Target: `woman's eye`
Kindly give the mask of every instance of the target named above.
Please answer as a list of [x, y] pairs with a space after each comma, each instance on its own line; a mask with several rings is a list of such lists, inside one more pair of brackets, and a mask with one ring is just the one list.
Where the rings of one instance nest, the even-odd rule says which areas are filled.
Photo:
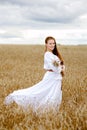
[[48, 43], [51, 45], [53, 43]]

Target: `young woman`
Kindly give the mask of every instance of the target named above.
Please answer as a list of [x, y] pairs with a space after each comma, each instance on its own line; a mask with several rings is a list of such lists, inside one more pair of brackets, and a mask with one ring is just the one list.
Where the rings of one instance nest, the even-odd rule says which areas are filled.
[[17, 103], [18, 105], [23, 107], [25, 109], [29, 108], [29, 106], [32, 106], [33, 110], [36, 111], [40, 109], [41, 107], [41, 111], [47, 111], [51, 108], [56, 109], [58, 110], [62, 100], [62, 92], [61, 88], [62, 76], [63, 78], [65, 68], [63, 60], [58, 50], [57, 49], [56, 42], [55, 38], [48, 36], [45, 40], [45, 44], [46, 48], [44, 56], [44, 68], [46, 71], [46, 72], [43, 78], [40, 82], [33, 86], [28, 88], [15, 91], [7, 96], [5, 99], [5, 104], [7, 104], [7, 105], [13, 102]]

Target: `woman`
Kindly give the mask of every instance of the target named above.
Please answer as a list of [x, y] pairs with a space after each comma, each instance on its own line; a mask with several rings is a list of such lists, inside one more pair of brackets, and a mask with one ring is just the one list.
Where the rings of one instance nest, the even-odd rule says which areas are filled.
[[32, 106], [33, 110], [36, 111], [41, 109], [41, 111], [48, 111], [51, 107], [52, 109], [54, 108], [58, 110], [59, 107], [61, 103], [62, 97], [62, 92], [61, 87], [62, 77], [64, 73], [63, 73], [65, 68], [62, 57], [61, 56], [58, 50], [57, 50], [55, 38], [51, 37], [47, 37], [45, 40], [45, 44], [46, 48], [44, 56], [44, 68], [47, 72], [45, 74], [43, 78], [40, 82], [33, 86], [28, 88], [15, 91], [7, 96], [5, 99], [5, 104], [9, 104], [13, 102], [17, 103], [18, 105], [24, 107], [22, 108], [26, 109], [30, 106]]

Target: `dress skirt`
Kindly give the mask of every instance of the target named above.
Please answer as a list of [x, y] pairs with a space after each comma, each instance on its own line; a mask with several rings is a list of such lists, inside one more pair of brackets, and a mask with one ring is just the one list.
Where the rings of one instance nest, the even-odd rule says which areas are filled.
[[34, 111], [37, 111], [40, 107], [44, 112], [44, 110], [48, 110], [50, 107], [54, 109], [55, 108], [59, 109], [60, 103], [61, 105], [62, 97], [62, 93], [61, 86], [62, 78], [61, 74], [55, 73], [56, 72], [47, 71], [44, 76], [42, 80], [38, 83], [34, 85], [31, 87], [30, 87], [23, 89], [17, 90], [10, 94], [5, 98], [5, 104], [7, 105], [14, 102], [20, 106], [21, 106], [25, 109], [26, 109], [30, 106], [29, 105], [33, 107]]

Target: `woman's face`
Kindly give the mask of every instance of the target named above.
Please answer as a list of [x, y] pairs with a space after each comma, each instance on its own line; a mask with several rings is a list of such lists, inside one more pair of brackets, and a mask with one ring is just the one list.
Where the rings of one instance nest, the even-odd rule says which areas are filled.
[[55, 46], [55, 41], [53, 39], [49, 39], [51, 40], [48, 40], [46, 44], [47, 50], [47, 51], [51, 51], [52, 52], [54, 50]]

